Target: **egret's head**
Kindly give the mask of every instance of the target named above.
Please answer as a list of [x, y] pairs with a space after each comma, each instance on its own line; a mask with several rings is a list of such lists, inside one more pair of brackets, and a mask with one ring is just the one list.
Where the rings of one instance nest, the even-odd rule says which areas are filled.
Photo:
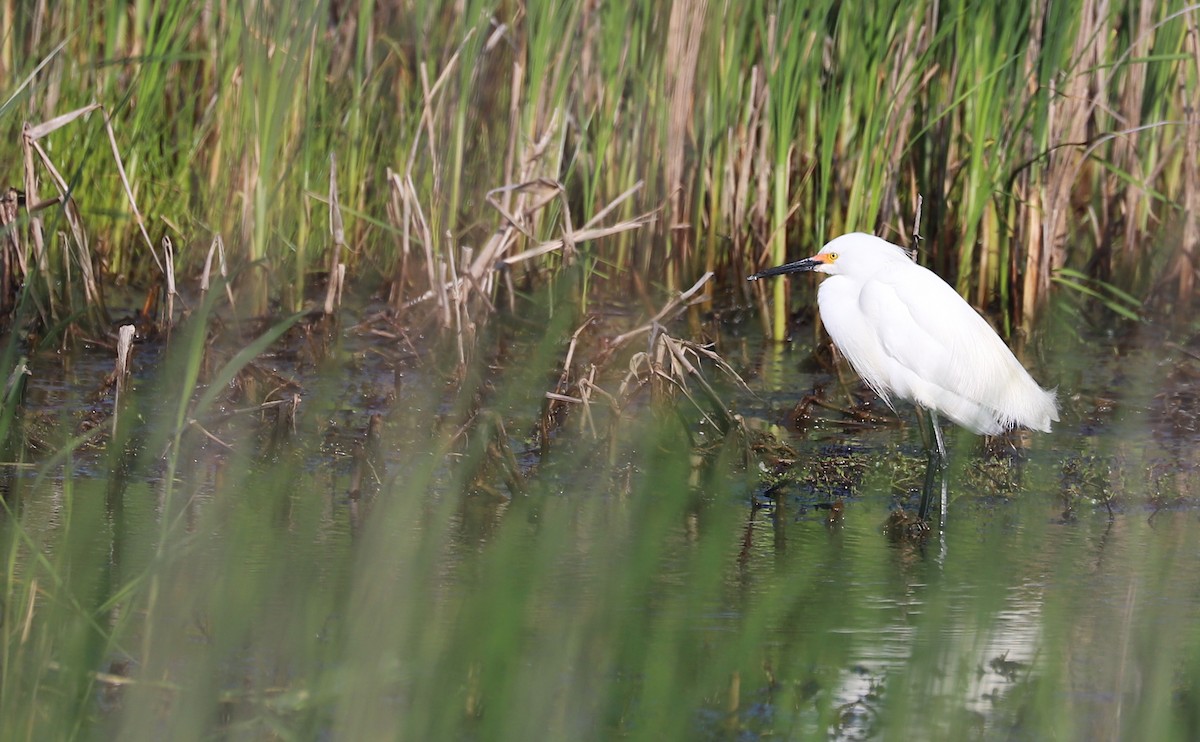
[[829, 274], [862, 274], [884, 268], [889, 261], [898, 259], [909, 261], [908, 257], [902, 248], [877, 237], [862, 233], [850, 233], [831, 240], [815, 256], [764, 270], [747, 278], [751, 280], [790, 273], [811, 271]]

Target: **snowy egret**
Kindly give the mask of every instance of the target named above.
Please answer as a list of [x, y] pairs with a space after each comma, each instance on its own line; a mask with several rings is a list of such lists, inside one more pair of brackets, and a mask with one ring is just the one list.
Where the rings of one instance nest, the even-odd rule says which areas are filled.
[[789, 273], [811, 271], [828, 274], [818, 289], [819, 314], [835, 346], [859, 375], [890, 407], [894, 398], [907, 400], [928, 412], [935, 446], [928, 445], [930, 466], [918, 516], [923, 520], [927, 515], [935, 465], [940, 473], [947, 456], [937, 417], [940, 413], [975, 434], [995, 435], [1017, 425], [1049, 433], [1053, 421], [1059, 420], [1055, 392], [1041, 389], [992, 328], [953, 288], [931, 271], [915, 263], [901, 247], [865, 233], [850, 233], [831, 240], [815, 256], [771, 268], [748, 277], [752, 280]]

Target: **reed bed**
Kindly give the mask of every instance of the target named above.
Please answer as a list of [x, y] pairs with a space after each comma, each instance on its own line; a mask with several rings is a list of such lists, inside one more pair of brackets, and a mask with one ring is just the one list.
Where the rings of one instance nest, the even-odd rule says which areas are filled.
[[[5, 208], [4, 308], [27, 296], [46, 325], [81, 308], [102, 322], [103, 282], [130, 281], [170, 297], [196, 284], [213, 239], [223, 239], [240, 312], [249, 317], [301, 309], [310, 286], [325, 284], [327, 311], [341, 290], [362, 290], [386, 281], [397, 314], [432, 305], [442, 327], [463, 327], [500, 304], [500, 285], [545, 276], [582, 259], [580, 302], [629, 285], [679, 290], [710, 270], [730, 300], [753, 304], [770, 334], [783, 336], [787, 297], [777, 282], [770, 297], [740, 280], [757, 266], [816, 249], [830, 235], [857, 228], [909, 243], [919, 234], [925, 260], [1009, 329], [1028, 326], [1053, 285], [1083, 292], [1126, 314], [1193, 303], [1197, 260], [1197, 7], [1181, 2], [970, 3], [943, 2], [739, 4], [728, 0], [639, 3], [366, 2], [357, 6], [306, 0], [296, 3], [7, 4], [0, 72], [10, 91], [0, 108], [0, 136], [28, 150], [6, 160], [14, 204]], [[168, 236], [176, 248], [167, 261], [161, 246]]]

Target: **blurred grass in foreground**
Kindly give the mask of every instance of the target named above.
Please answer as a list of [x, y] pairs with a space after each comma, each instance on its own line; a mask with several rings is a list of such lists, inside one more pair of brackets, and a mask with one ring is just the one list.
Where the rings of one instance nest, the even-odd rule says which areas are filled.
[[[841, 459], [849, 477], [847, 516], [831, 525], [815, 505], [833, 494], [777, 489], [773, 508], [750, 508], [759, 473], [743, 471], [741, 446], [733, 439], [701, 445], [696, 414], [665, 400], [623, 412], [614, 445], [597, 445], [587, 434], [561, 433], [513, 496], [487, 484], [490, 437], [460, 421], [495, 412], [518, 452], [541, 395], [536, 384], [567, 341], [571, 318], [559, 311], [557, 326], [517, 333], [509, 370], [476, 368], [447, 399], [434, 383], [400, 387], [380, 426], [379, 486], [351, 492], [353, 456], [330, 437], [364, 358], [336, 345], [313, 373], [294, 433], [273, 442], [275, 423], [224, 425], [198, 411], [206, 389], [180, 390], [183, 371], [221, 353], [188, 343], [197, 328], [182, 327], [158, 374], [131, 389], [116, 441], [136, 441], [137, 459], [104, 477], [82, 438], [66, 446], [38, 477], [10, 474], [0, 542], [5, 558], [0, 654], [0, 725], [6, 738], [584, 739], [852, 738], [868, 734], [933, 739], [1034, 737], [1190, 739], [1198, 730], [1192, 701], [1200, 684], [1200, 649], [1192, 629], [1200, 604], [1193, 506], [1146, 509], [1159, 497], [1139, 469], [1156, 448], [1140, 411], [1162, 371], [1154, 353], [1130, 357], [1117, 371], [1143, 379], [1106, 433], [1045, 435], [1026, 463], [1008, 463], [1019, 484], [1015, 493], [972, 473], [978, 454], [963, 453], [953, 474], [949, 530], [924, 542], [889, 541], [881, 527], [894, 503], [897, 469], [914, 434], [891, 428], [835, 439], [840, 455], [830, 456], [829, 430], [799, 444], [796, 475], [810, 475]], [[1095, 469], [1068, 490], [1062, 458]], [[1119, 511], [1112, 517], [1091, 497], [1117, 492]], [[224, 448], [186, 419], [191, 415], [229, 445]], [[206, 379], [225, 377], [214, 363]]]

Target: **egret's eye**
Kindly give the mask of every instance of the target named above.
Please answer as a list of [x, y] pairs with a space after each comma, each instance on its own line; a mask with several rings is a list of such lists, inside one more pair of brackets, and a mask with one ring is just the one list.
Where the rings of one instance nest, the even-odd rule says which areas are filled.
[[832, 252], [834, 253], [828, 253], [827, 257], [829, 262], [832, 262], [837, 260], [839, 256], [836, 252]]

